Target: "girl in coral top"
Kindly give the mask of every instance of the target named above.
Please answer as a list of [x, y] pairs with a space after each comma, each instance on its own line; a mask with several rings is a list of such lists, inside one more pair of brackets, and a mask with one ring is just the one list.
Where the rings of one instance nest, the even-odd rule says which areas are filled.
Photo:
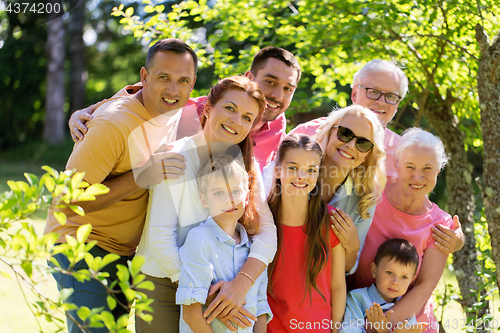
[[322, 202], [318, 183], [318, 179], [322, 158], [322, 148], [312, 137], [301, 134], [291, 134], [284, 139], [279, 149], [274, 171], [274, 178], [268, 202], [276, 223], [278, 234], [278, 248], [276, 257], [269, 267], [268, 301], [275, 318], [268, 323], [268, 332], [297, 332], [306, 331], [336, 332], [342, 320], [346, 302], [345, 267], [345, 251], [330, 227], [330, 211], [335, 209]]

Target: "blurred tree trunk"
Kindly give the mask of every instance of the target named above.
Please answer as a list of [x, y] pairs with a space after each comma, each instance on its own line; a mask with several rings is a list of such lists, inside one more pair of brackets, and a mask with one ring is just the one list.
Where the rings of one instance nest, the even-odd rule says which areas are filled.
[[[423, 110], [424, 115], [445, 145], [447, 152], [452, 155], [446, 170], [446, 179], [448, 206], [448, 213], [452, 215], [458, 215], [460, 220], [465, 237], [465, 243], [463, 249], [453, 255], [454, 267], [462, 297], [462, 304], [463, 308], [470, 307], [477, 301], [475, 295], [470, 293], [470, 289], [479, 289], [478, 277], [475, 272], [480, 270], [475, 246], [474, 225], [473, 215], [475, 208], [475, 202], [473, 194], [472, 179], [466, 152], [464, 148], [464, 134], [461, 130], [452, 110], [452, 105], [457, 101], [448, 89], [445, 100], [438, 94], [431, 93], [429, 88], [423, 91], [419, 105]], [[480, 317], [485, 313], [486, 309], [481, 309]], [[476, 315], [467, 311], [467, 317]], [[435, 91], [439, 91], [436, 86]]]
[[46, 45], [47, 65], [46, 115], [43, 136], [44, 140], [52, 144], [60, 143], [64, 140], [65, 120], [63, 107], [65, 98], [64, 85], [64, 60], [65, 56], [64, 37], [65, 31], [62, 16], [58, 16], [48, 21], [47, 41]]
[[83, 31], [85, 15], [86, 0], [72, 0], [72, 8], [69, 13], [70, 17], [68, 24], [69, 44], [70, 72], [70, 110], [69, 114], [84, 107], [85, 95], [85, 59], [84, 50]]
[[500, 288], [500, 276], [499, 272], [500, 264], [500, 197], [499, 193], [500, 189], [500, 30], [490, 45], [488, 36], [481, 25], [476, 25], [476, 39], [481, 51], [481, 57], [479, 64], [477, 81], [481, 115], [481, 126], [483, 138], [484, 166], [484, 176], [483, 197], [486, 217], [488, 224], [488, 229], [491, 241], [493, 260], [497, 268], [497, 284]]

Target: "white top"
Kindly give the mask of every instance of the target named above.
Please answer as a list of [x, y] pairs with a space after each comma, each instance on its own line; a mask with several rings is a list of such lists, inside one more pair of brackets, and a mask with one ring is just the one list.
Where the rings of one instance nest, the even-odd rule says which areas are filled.
[[[166, 180], [158, 184], [150, 190], [148, 209], [143, 233], [136, 253], [145, 257], [145, 262], [141, 269], [143, 273], [155, 277], [168, 277], [174, 282], [180, 278], [181, 264], [178, 248], [184, 244], [188, 231], [205, 221], [209, 215], [209, 211], [201, 203], [196, 177], [198, 171], [201, 165], [198, 152], [198, 148], [192, 138], [186, 137], [173, 143], [173, 151], [178, 152], [186, 158], [186, 167], [184, 175], [174, 180]], [[255, 258], [268, 265], [274, 257], [277, 246], [276, 228], [274, 224], [273, 218], [266, 201], [260, 172], [258, 172], [258, 181], [255, 201], [260, 220], [259, 230], [258, 234], [254, 236], [249, 257]]]

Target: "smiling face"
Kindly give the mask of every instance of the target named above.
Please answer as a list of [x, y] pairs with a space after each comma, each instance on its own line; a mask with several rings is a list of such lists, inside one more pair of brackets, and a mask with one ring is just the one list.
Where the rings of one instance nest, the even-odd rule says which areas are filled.
[[200, 198], [204, 207], [210, 208], [209, 209], [210, 214], [218, 224], [224, 223], [234, 223], [240, 219], [244, 213], [246, 200], [248, 193], [248, 187], [245, 188], [244, 183], [236, 177], [229, 177], [226, 182], [222, 174], [214, 178], [207, 184], [207, 190], [205, 194], [200, 193]]
[[255, 73], [248, 71], [245, 75], [247, 76], [253, 81], [259, 84], [260, 88], [265, 96], [267, 103], [266, 107], [263, 113], [261, 121], [267, 122], [272, 121], [278, 117], [279, 115], [287, 110], [291, 101], [298, 82], [298, 74], [297, 69], [284, 63], [284, 62], [274, 58], [269, 58], [264, 66]]
[[187, 52], [182, 54], [178, 54], [171, 51], [158, 51], [154, 56], [152, 65], [147, 71], [144, 66], [141, 70], [141, 80], [143, 87], [142, 94], [144, 106], [153, 117], [182, 108], [188, 101], [196, 80], [194, 72], [194, 63], [191, 54]]
[[437, 177], [440, 169], [435, 152], [431, 149], [425, 147], [411, 146], [401, 153], [397, 162], [397, 169], [399, 177], [398, 182], [406, 196], [416, 199], [421, 199], [430, 193], [436, 185]]
[[376, 287], [386, 302], [394, 302], [394, 299], [404, 295], [411, 283], [415, 279], [416, 268], [414, 264], [406, 265], [397, 262], [394, 258], [388, 261], [388, 257], [383, 257], [377, 266], [374, 262], [371, 265], [371, 270], [372, 276], [376, 281]]
[[[395, 105], [392, 105], [385, 102], [384, 95], [381, 95], [378, 100], [373, 100], [366, 97], [366, 89], [361, 87], [355, 86], [352, 90], [351, 98], [354, 103], [368, 108], [374, 112], [379, 116], [381, 122], [384, 127], [392, 120], [398, 108], [399, 102]], [[376, 71], [367, 74], [360, 80], [359, 85], [368, 88], [373, 88], [383, 93], [391, 93], [400, 95], [400, 78], [395, 72]]]
[[[339, 140], [337, 137], [338, 126], [331, 130], [327, 144], [325, 160], [326, 165], [331, 166], [335, 166], [346, 170], [347, 172], [357, 167], [363, 163], [371, 152], [361, 153], [356, 147], [356, 138], [350, 141], [345, 143]], [[349, 129], [357, 136], [365, 138], [372, 142], [373, 142], [372, 127], [368, 120], [360, 114], [356, 112], [352, 112], [345, 115], [341, 120], [339, 125]]]
[[206, 110], [208, 115], [206, 123], [203, 129], [206, 140], [210, 142], [221, 142], [237, 144], [243, 141], [247, 136], [255, 120], [259, 113], [259, 106], [258, 102], [244, 91], [233, 89], [226, 91], [216, 104]]
[[290, 195], [301, 196], [309, 194], [315, 187], [318, 179], [321, 160], [321, 155], [315, 151], [310, 151], [300, 148], [293, 148], [286, 152], [286, 154], [280, 166], [275, 166], [275, 176], [280, 179], [282, 187], [282, 195]]

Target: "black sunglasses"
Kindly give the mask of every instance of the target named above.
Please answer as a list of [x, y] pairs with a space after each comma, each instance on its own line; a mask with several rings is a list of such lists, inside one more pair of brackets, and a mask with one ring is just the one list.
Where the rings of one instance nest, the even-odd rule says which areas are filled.
[[334, 126], [337, 127], [337, 139], [342, 142], [347, 143], [354, 139], [356, 139], [356, 141], [355, 145], [358, 151], [362, 153], [366, 153], [368, 152], [373, 148], [374, 144], [369, 140], [365, 138], [356, 136], [350, 129], [339, 125], [340, 126]]

